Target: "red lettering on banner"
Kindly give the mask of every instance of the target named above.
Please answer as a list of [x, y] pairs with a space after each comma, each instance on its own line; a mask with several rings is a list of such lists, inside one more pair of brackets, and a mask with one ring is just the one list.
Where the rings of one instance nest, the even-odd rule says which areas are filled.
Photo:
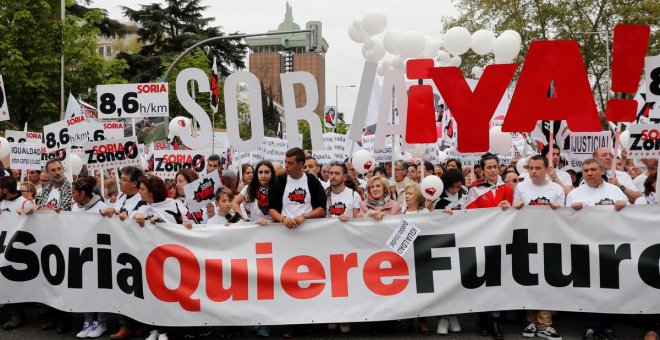
[[348, 271], [352, 268], [358, 268], [358, 258], [357, 253], [354, 252], [346, 255], [340, 254], [334, 254], [330, 255], [330, 263], [331, 289], [333, 297], [348, 297]]
[[229, 288], [224, 288], [223, 281], [223, 271], [222, 260], [219, 259], [215, 260], [205, 260], [206, 286], [206, 292], [209, 299], [215, 302], [222, 302], [230, 299], [235, 300], [248, 300], [248, 264], [246, 259], [231, 259], [231, 275]]
[[94, 154], [101, 154], [109, 152], [123, 152], [124, 150], [124, 146], [121, 142], [117, 144], [105, 144], [97, 146], [93, 146]]
[[103, 126], [104, 129], [123, 129], [123, 124], [121, 123], [104, 123]]
[[70, 126], [78, 123], [86, 121], [84, 116], [77, 116], [79, 117], [74, 117], [67, 120], [67, 126]]
[[[367, 288], [376, 294], [386, 296], [396, 295], [401, 292], [408, 286], [409, 278], [394, 278], [390, 284], [383, 283], [383, 278], [387, 277], [408, 276], [409, 270], [405, 261], [402, 257], [395, 253], [390, 251], [383, 251], [371, 255], [364, 264], [363, 273], [363, 278]], [[390, 268], [382, 268], [381, 265], [385, 262], [390, 263]]]
[[[151, 251], [147, 258], [146, 267], [146, 277], [149, 288], [155, 297], [160, 300], [166, 302], [178, 302], [182, 308], [188, 311], [197, 312], [201, 310], [199, 299], [194, 299], [191, 297], [199, 285], [200, 277], [200, 267], [194, 254], [188, 248], [178, 245], [170, 244], [157, 247]], [[165, 285], [164, 278], [164, 263], [169, 258], [174, 258], [178, 261], [180, 269], [180, 281], [179, 286], [175, 289], [170, 289]]]
[[[317, 296], [322, 292], [325, 287], [325, 282], [311, 282], [304, 288], [300, 286], [300, 281], [325, 280], [325, 272], [322, 263], [317, 259], [311, 256], [301, 255], [292, 258], [285, 262], [282, 268], [281, 275], [281, 284], [284, 291], [292, 297], [299, 299], [309, 299]], [[307, 272], [300, 272], [299, 268], [303, 266], [307, 267]]]
[[[272, 258], [256, 258], [257, 268], [257, 300], [270, 300], [274, 299], [274, 267]], [[256, 254], [268, 255], [272, 254], [272, 242], [266, 242], [264, 243], [255, 243]]]
[[[435, 84], [451, 111], [460, 129], [458, 134], [457, 148], [458, 152], [482, 152], [488, 150], [490, 121], [517, 68], [517, 64], [502, 64], [498, 65], [487, 65], [473, 93], [458, 67], [441, 67], [430, 69], [429, 73]], [[532, 118], [535, 123], [537, 118]]]
[[[538, 120], [566, 120], [570, 131], [579, 132], [602, 131], [601, 124], [579, 47], [576, 41], [559, 41], [533, 41], [530, 46], [504, 122], [502, 126], [502, 131], [511, 132], [531, 132], [535, 127]], [[554, 81], [555, 94], [548, 97], [550, 85]], [[489, 139], [486, 132], [484, 138]]]
[[163, 162], [166, 163], [192, 163], [193, 157], [190, 155], [179, 155], [167, 154], [163, 156]]
[[137, 88], [137, 92], [140, 93], [154, 93], [167, 92], [167, 90], [164, 84], [147, 84], [145, 85], [138, 85]]

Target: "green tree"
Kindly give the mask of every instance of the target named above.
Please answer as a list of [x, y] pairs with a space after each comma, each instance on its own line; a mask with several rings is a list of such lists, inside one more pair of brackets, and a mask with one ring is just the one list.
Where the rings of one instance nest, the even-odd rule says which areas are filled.
[[262, 107], [265, 135], [272, 137], [277, 137], [277, 132], [281, 118], [279, 112], [275, 107], [272, 97], [272, 89], [269, 90], [269, 94], [267, 96], [263, 84], [261, 84]]
[[[654, 26], [647, 55], [656, 55], [660, 50], [660, 32], [657, 28], [658, 20], [660, 16], [660, 3], [656, 0], [599, 0], [565, 1], [513, 0], [500, 1], [492, 0], [462, 0], [455, 3], [459, 13], [457, 18], [444, 18], [444, 27], [462, 26], [473, 32], [479, 29], [489, 29], [497, 33], [512, 29], [520, 33], [523, 43], [520, 55], [515, 62], [522, 64], [530, 43], [535, 40], [554, 40], [563, 39], [576, 40], [580, 45], [587, 70], [594, 83], [592, 89], [601, 112], [604, 112], [609, 90], [608, 86], [606, 40], [611, 48], [613, 29], [617, 23], [649, 24]], [[472, 53], [468, 53], [463, 56], [462, 68], [467, 75], [473, 66], [484, 66], [493, 56], [482, 57]], [[603, 32], [595, 34], [591, 32]]]
[[[136, 54], [120, 53], [117, 58], [125, 59], [130, 66], [124, 75], [132, 82], [149, 82], [154, 81], [164, 73], [163, 65], [165, 61], [171, 60], [187, 48], [200, 41], [208, 38], [225, 35], [219, 28], [207, 26], [215, 19], [211, 18], [204, 18], [201, 13], [208, 7], [201, 5], [201, 0], [166, 0], [164, 6], [158, 3], [154, 3], [147, 5], [141, 5], [141, 9], [137, 10], [122, 6], [125, 15], [140, 26], [138, 33], [140, 41], [144, 44], [140, 52]], [[245, 45], [237, 39], [216, 41], [205, 46], [204, 51], [210, 61], [215, 56], [218, 60], [219, 73], [226, 77], [229, 73], [231, 68], [244, 68], [244, 61]]]
[[[98, 45], [96, 39], [104, 22], [109, 22], [104, 12], [94, 9], [87, 9], [82, 13], [67, 12], [65, 23], [60, 21], [60, 0], [18, 1], [0, 0], [0, 73], [4, 77], [8, 103], [12, 121], [2, 123], [2, 128], [22, 128], [26, 121], [32, 130], [38, 130], [44, 125], [60, 119], [60, 58], [64, 50], [65, 58], [65, 93], [71, 92], [88, 100], [94, 96], [93, 90], [97, 84], [122, 81], [118, 76], [125, 66], [122, 62], [112, 62], [106, 61], [96, 53]], [[67, 9], [76, 6], [84, 7], [71, 0], [66, 3]]]

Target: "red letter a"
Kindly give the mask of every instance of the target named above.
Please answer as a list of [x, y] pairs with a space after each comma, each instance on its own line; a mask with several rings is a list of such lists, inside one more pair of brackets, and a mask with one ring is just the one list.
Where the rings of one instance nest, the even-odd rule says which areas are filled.
[[[505, 120], [502, 127], [502, 131], [511, 132], [532, 132], [538, 120], [566, 120], [570, 130], [576, 132], [589, 132], [602, 130], [597, 110], [579, 47], [576, 41], [533, 41], [530, 46]], [[555, 83], [555, 95], [548, 99], [548, 90], [553, 79]]]

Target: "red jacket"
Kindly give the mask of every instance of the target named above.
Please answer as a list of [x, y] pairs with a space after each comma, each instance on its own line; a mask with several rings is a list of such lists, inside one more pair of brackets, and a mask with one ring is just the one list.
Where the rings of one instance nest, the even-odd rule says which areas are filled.
[[[509, 185], [498, 185], [495, 191], [488, 189], [489, 184], [483, 180], [480, 180], [472, 184], [470, 190], [473, 191], [477, 190], [482, 191], [488, 190], [473, 201], [467, 205], [467, 209], [484, 208], [490, 208], [497, 207], [500, 202], [507, 200], [511, 205], [513, 202], [513, 191]], [[470, 192], [467, 197], [470, 198]]]

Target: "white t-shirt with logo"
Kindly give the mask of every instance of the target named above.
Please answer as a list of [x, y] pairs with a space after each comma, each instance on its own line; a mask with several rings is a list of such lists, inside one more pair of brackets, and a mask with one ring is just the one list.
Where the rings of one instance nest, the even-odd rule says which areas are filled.
[[104, 209], [108, 206], [102, 201], [100, 200], [94, 205], [86, 210], [82, 208], [78, 207], [80, 206], [74, 202], [72, 205], [71, 211], [74, 212], [79, 212], [98, 213], [100, 209]]
[[[624, 186], [625, 188], [633, 191], [638, 192], [640, 191], [637, 187], [628, 173], [617, 170], [616, 171], [616, 178], [620, 184]], [[611, 174], [611, 171], [607, 171], [608, 176], [612, 175]]]
[[514, 201], [521, 201], [526, 205], [549, 205], [553, 202], [557, 202], [562, 206], [565, 204], [565, 195], [562, 186], [554, 182], [548, 180], [546, 184], [540, 186], [533, 183], [531, 179], [528, 179], [518, 184], [514, 192]]
[[[252, 200], [249, 204], [250, 208], [250, 221], [256, 222], [258, 219], [263, 218], [269, 220], [273, 220], [268, 214], [263, 212], [260, 207], [268, 208], [268, 198], [269, 200], [268, 192], [268, 188], [264, 188], [260, 187], [257, 191], [257, 197], [253, 198], [248, 197], [248, 186], [244, 186], [240, 193], [247, 200]], [[241, 215], [244, 216], [244, 212], [242, 208]]]
[[330, 198], [327, 209], [328, 209], [328, 214], [333, 218], [337, 218], [342, 215], [345, 215], [349, 217], [353, 217], [353, 209], [359, 209], [360, 204], [362, 200], [359, 194], [355, 191], [349, 188], [345, 187], [341, 193], [337, 194], [331, 191]]
[[45, 208], [52, 209], [57, 207], [60, 199], [60, 190], [59, 188], [55, 188], [53, 187], [50, 192], [48, 198], [46, 202]]
[[33, 205], [32, 203], [19, 194], [15, 199], [11, 200], [6, 199], [0, 202], [0, 211], [7, 212], [15, 212], [19, 209], [23, 210], [24, 209]]
[[596, 188], [592, 187], [586, 183], [571, 191], [566, 198], [566, 206], [571, 206], [573, 203], [580, 202], [587, 206], [608, 205], [613, 205], [618, 200], [624, 201], [628, 205], [628, 197], [616, 186], [607, 182], [603, 182], [600, 186]]
[[140, 193], [137, 193], [128, 199], [128, 195], [121, 193], [114, 204], [114, 208], [117, 213], [125, 212], [130, 215], [136, 209], [138, 204], [142, 199]]
[[302, 215], [305, 213], [312, 211], [311, 198], [310, 192], [307, 181], [307, 174], [303, 173], [302, 177], [298, 179], [293, 179], [291, 176], [287, 175], [287, 181], [282, 202], [282, 215], [291, 218]]

